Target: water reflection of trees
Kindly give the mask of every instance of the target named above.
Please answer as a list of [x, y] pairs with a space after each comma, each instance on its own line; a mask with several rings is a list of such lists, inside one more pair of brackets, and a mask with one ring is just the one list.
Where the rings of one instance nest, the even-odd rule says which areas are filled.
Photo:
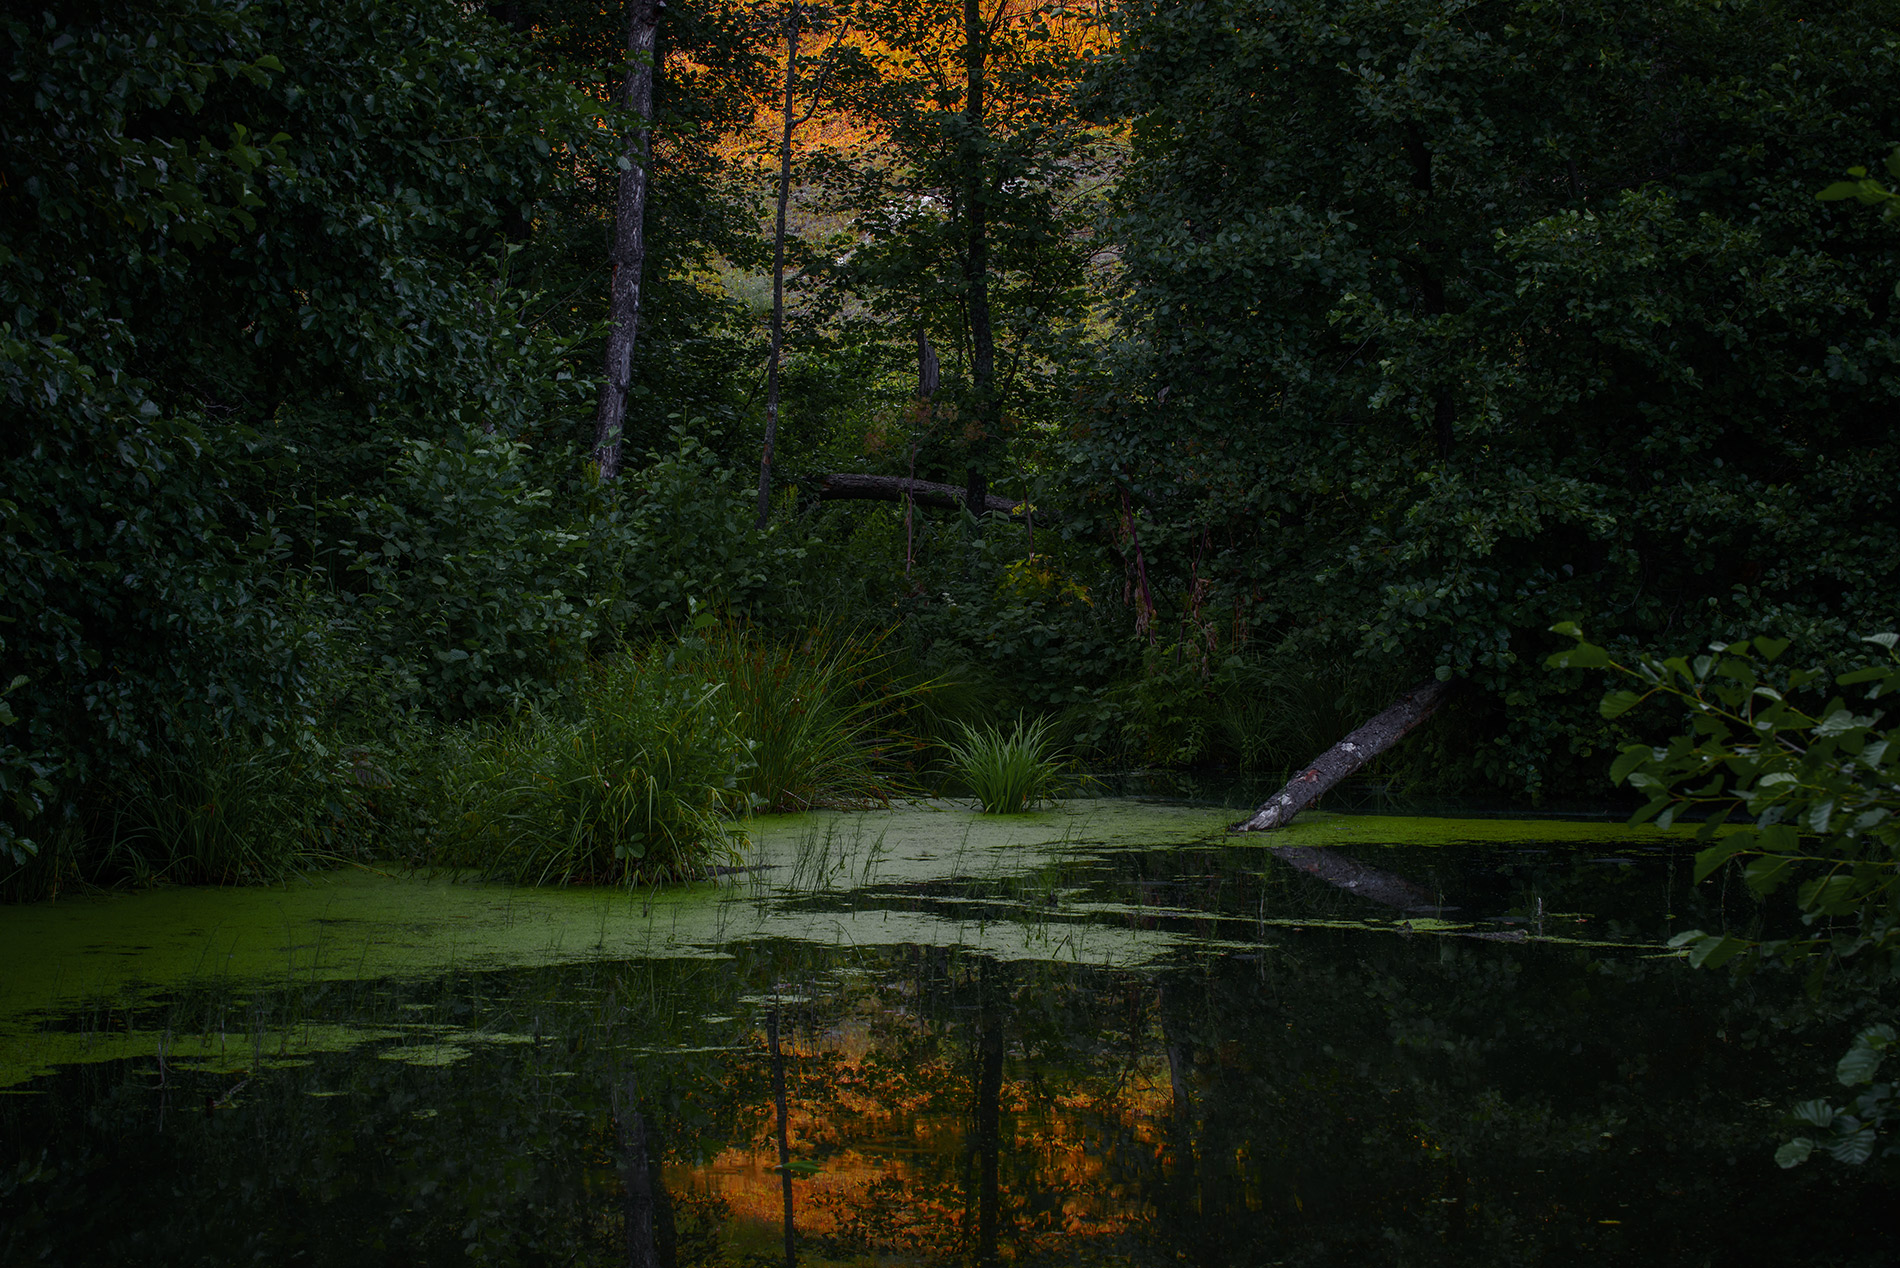
[[[1285, 1263], [1845, 1262], [1900, 1245], [1876, 1178], [1774, 1171], [1769, 1156], [1779, 1095], [1809, 1077], [1806, 1060], [1764, 1039], [1800, 1016], [1800, 996], [1686, 973], [1677, 962], [1598, 948], [1277, 927], [1219, 948], [1186, 944], [1166, 966], [1127, 971], [995, 960], [938, 946], [848, 950], [775, 943], [733, 948], [731, 958], [460, 975], [446, 980], [203, 992], [155, 1005], [165, 1016], [104, 1015], [70, 1024], [178, 1029], [264, 1017], [286, 1034], [345, 1018], [386, 1038], [241, 1071], [173, 1069], [159, 1088], [149, 1061], [77, 1067], [45, 1083], [51, 1095], [5, 1098], [0, 1261], [182, 1263], [301, 1259], [314, 1263], [626, 1263], [626, 1108], [638, 1105], [654, 1157], [658, 1262], [716, 1266], [783, 1262], [779, 1172], [766, 1010], [779, 1001], [802, 1263]], [[1323, 916], [1341, 899], [1218, 869], [1205, 876], [1129, 876], [1130, 920], [1159, 927], [1169, 910]], [[410, 1064], [433, 1046], [469, 1054], [449, 1065]], [[1542, 874], [1505, 885], [1554, 893]]]

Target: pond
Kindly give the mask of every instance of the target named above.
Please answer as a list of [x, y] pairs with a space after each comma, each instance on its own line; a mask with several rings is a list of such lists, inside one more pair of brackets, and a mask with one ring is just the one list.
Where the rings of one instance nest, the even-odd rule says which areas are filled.
[[[1771, 1161], [1788, 1103], [1822, 1093], [1838, 1036], [1804, 1032], [1797, 984], [1693, 971], [1664, 947], [1672, 932], [1750, 918], [1745, 896], [1691, 885], [1682, 839], [1598, 823], [1315, 815], [1269, 841], [1221, 837], [1231, 810], [1114, 797], [999, 819], [940, 804], [758, 821], [749, 869], [712, 883], [644, 892], [510, 889], [450, 876], [341, 871], [270, 889], [148, 891], [0, 911], [1, 1263], [626, 1264], [628, 1209], [656, 1225], [660, 1263], [782, 1265], [787, 1174], [799, 1264], [1878, 1264], [1900, 1255], [1892, 1195], [1872, 1174], [1825, 1163], [1782, 1173]], [[790, 1168], [779, 1169], [779, 1080]]]

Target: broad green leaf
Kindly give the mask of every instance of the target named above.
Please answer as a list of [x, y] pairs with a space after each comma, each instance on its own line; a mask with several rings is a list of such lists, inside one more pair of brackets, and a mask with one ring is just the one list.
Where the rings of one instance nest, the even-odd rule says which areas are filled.
[[1849, 1165], [1859, 1165], [1865, 1163], [1872, 1155], [1876, 1139], [1875, 1130], [1870, 1126], [1862, 1126], [1846, 1136], [1827, 1145], [1827, 1152], [1836, 1160]]
[[1583, 669], [1608, 667], [1613, 663], [1606, 650], [1587, 643], [1580, 643], [1577, 647], [1552, 654], [1545, 662], [1548, 668], [1562, 668]]
[[1605, 695], [1599, 706], [1600, 715], [1607, 719], [1615, 719], [1641, 703], [1644, 697], [1632, 691], [1626, 690], [1617, 690]]
[[1825, 737], [1832, 737], [1841, 735], [1858, 725], [1863, 725], [1865, 721], [1844, 708], [1832, 710], [1814, 729], [1814, 735]]
[[1852, 876], [1834, 875], [1815, 879], [1803, 884], [1798, 891], [1798, 902], [1803, 911], [1813, 911], [1828, 915], [1844, 915], [1859, 894], [1860, 885]]
[[1692, 967], [1713, 969], [1721, 967], [1739, 953], [1749, 948], [1750, 942], [1728, 935], [1703, 939], [1690, 948], [1689, 961]]
[[1613, 784], [1621, 784], [1634, 771], [1646, 763], [1654, 760], [1654, 750], [1644, 745], [1631, 745], [1625, 747], [1613, 763], [1610, 772], [1610, 777]]
[[1827, 1129], [1833, 1125], [1839, 1114], [1838, 1110], [1824, 1099], [1812, 1099], [1798, 1103], [1789, 1111], [1796, 1120], [1818, 1128]]
[[1731, 858], [1749, 849], [1754, 845], [1753, 833], [1737, 832], [1698, 852], [1695, 857], [1694, 882], [1699, 883], [1718, 870]]
[[1766, 856], [1753, 859], [1744, 870], [1744, 880], [1752, 892], [1764, 895], [1771, 892], [1787, 879], [1794, 867], [1793, 860], [1780, 856]]
[[1781, 853], [1792, 852], [1800, 846], [1800, 837], [1798, 832], [1793, 826], [1786, 823], [1775, 823], [1756, 830], [1751, 836], [1752, 843], [1761, 850]]
[[1807, 1137], [1799, 1137], [1784, 1143], [1778, 1148], [1774, 1156], [1778, 1166], [1783, 1169], [1790, 1169], [1800, 1165], [1807, 1161], [1814, 1147], [1814, 1142]]
[[1872, 1082], [1892, 1041], [1892, 1027], [1878, 1026], [1862, 1032], [1836, 1066], [1836, 1077], [1842, 1085], [1849, 1087]]

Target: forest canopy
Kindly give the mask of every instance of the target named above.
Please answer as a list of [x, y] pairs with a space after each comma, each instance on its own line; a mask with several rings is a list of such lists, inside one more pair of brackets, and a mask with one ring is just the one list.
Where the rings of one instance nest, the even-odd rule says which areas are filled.
[[[910, 733], [1028, 712], [1089, 761], [1272, 771], [1305, 759], [1420, 678], [1467, 686], [1420, 756], [1440, 785], [1556, 797], [1599, 787], [1607, 754], [1658, 717], [1600, 718], [1592, 689], [1542, 666], [1563, 620], [1610, 647], [1648, 655], [1765, 631], [1817, 662], [1843, 665], [1861, 635], [1895, 627], [1896, 237], [1877, 214], [1816, 192], [1900, 140], [1898, 3], [1243, 0], [1072, 6], [1041, 0], [625, 5], [177, 0], [161, 12], [78, 2], [5, 18], [0, 139], [0, 792], [10, 888], [140, 873], [134, 821], [235, 751], [269, 753], [310, 786], [309, 834], [435, 832], [363, 799], [397, 780], [405, 738], [556, 712], [609, 657], [722, 625], [793, 642], [817, 628], [870, 639], [936, 701]], [[605, 348], [615, 328], [633, 341], [615, 480], [595, 464]], [[642, 177], [642, 255], [614, 254], [633, 172]], [[610, 310], [617, 260], [639, 284], [637, 323]], [[629, 27], [646, 19], [656, 51], [629, 59]]]

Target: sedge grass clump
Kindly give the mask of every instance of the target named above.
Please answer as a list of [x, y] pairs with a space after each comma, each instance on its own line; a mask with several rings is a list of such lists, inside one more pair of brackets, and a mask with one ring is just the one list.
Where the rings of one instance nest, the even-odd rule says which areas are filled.
[[228, 884], [277, 879], [305, 867], [327, 865], [360, 852], [369, 831], [360, 789], [352, 783], [347, 764], [316, 746], [308, 750], [239, 737], [215, 737], [160, 750], [134, 770], [102, 823], [104, 847], [100, 872], [140, 883], [156, 882]]
[[594, 667], [573, 701], [572, 717], [530, 711], [503, 725], [462, 733], [446, 746], [439, 768], [438, 862], [477, 868], [490, 877], [527, 884], [632, 883], [703, 876], [715, 864], [736, 860], [739, 837], [732, 822], [749, 808], [743, 781], [751, 756], [721, 684], [702, 681], [666, 656], [624, 653]]
[[1026, 723], [1019, 717], [1008, 734], [991, 725], [980, 728], [961, 723], [962, 740], [946, 744], [953, 774], [976, 796], [984, 813], [1023, 813], [1052, 798], [1060, 782], [1062, 755], [1056, 751], [1049, 724], [1045, 718]]
[[885, 802], [903, 786], [903, 772], [892, 755], [913, 748], [904, 733], [907, 710], [929, 685], [903, 682], [879, 637], [814, 629], [792, 639], [773, 640], [743, 626], [727, 625], [688, 640], [674, 656], [680, 670], [706, 682], [721, 684], [742, 735], [750, 744], [750, 767], [741, 781], [755, 808], [764, 811], [798, 811], [820, 806], [854, 806]]

